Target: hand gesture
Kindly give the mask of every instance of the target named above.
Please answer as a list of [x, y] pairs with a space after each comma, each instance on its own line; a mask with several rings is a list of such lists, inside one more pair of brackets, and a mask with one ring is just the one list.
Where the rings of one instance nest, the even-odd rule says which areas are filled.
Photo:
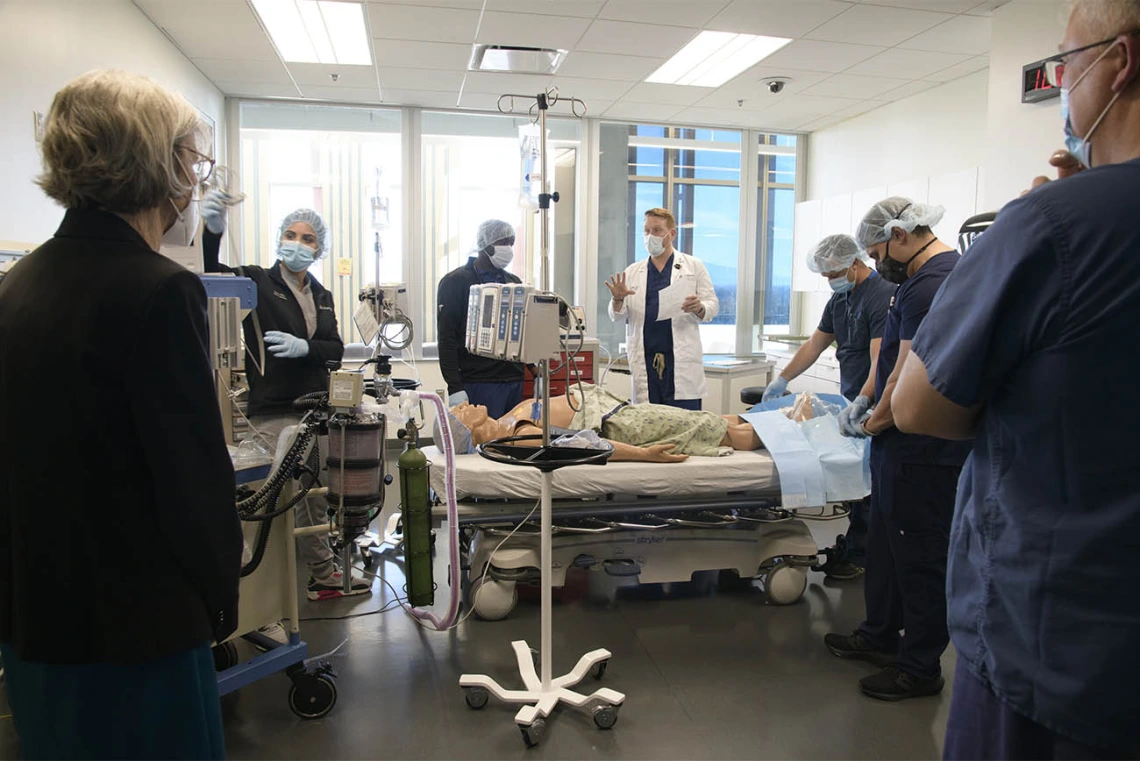
[[682, 454], [672, 454], [671, 450], [675, 449], [675, 444], [669, 443], [653, 445], [643, 448], [646, 454], [646, 461], [666, 463], [675, 462], [682, 462], [688, 459], [688, 455]]
[[633, 289], [629, 288], [626, 282], [626, 274], [624, 272], [616, 274], [606, 281], [606, 286], [610, 291], [614, 301], [623, 301], [626, 297], [636, 292]]
[[686, 297], [682, 305], [682, 311], [686, 313], [702, 316], [704, 312], [704, 308], [702, 303], [696, 295], [691, 295]]

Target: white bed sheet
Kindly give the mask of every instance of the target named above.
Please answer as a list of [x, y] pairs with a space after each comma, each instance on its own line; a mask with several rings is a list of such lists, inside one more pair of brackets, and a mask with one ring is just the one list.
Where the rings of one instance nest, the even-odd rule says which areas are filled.
[[[649, 463], [619, 462], [598, 466], [587, 465], [563, 468], [554, 472], [552, 498], [590, 498], [613, 494], [680, 497], [722, 495], [728, 492], [770, 493], [779, 494], [779, 481], [773, 460], [765, 450], [755, 451], [737, 451], [726, 457], [692, 457], [681, 463]], [[477, 454], [456, 456], [456, 496], [460, 500], [476, 497], [507, 499], [537, 499], [540, 495], [540, 473], [536, 468], [506, 465], [489, 460]], [[424, 453], [432, 463], [430, 477], [432, 488], [442, 495], [444, 486], [444, 455], [437, 447], [425, 447]]]

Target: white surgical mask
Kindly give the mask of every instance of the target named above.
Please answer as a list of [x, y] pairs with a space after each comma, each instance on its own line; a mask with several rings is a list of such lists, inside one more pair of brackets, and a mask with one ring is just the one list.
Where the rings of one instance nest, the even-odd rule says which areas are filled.
[[197, 198], [192, 197], [184, 209], [179, 210], [173, 199], [169, 199], [178, 214], [176, 221], [165, 233], [162, 240], [163, 245], [186, 247], [190, 246], [197, 232], [200, 219], [200, 212]]
[[502, 270], [507, 268], [513, 260], [514, 253], [512, 246], [500, 245], [493, 246], [493, 251], [490, 256], [491, 262], [498, 268]]
[[658, 256], [665, 252], [663, 236], [644, 235], [644, 244], [646, 249], [651, 256]]

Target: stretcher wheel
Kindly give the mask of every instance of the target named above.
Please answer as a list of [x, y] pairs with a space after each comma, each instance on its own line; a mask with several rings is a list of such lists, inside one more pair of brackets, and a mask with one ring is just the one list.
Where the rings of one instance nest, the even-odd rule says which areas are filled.
[[491, 621], [505, 619], [514, 608], [517, 603], [517, 583], [512, 581], [501, 581], [485, 577], [476, 581], [471, 588], [471, 600], [475, 614], [481, 619]]
[[239, 657], [236, 647], [233, 642], [226, 642], [211, 649], [214, 658], [215, 670], [219, 672], [224, 671], [235, 666], [239, 663]]
[[541, 742], [545, 734], [546, 725], [544, 719], [537, 719], [530, 725], [518, 725], [522, 735], [526, 747], [531, 748], [538, 746]]
[[337, 702], [337, 691], [334, 680], [325, 674], [308, 674], [302, 673], [292, 677], [293, 682], [288, 695], [289, 706], [296, 715], [304, 719], [318, 719], [328, 714]]
[[778, 605], [786, 605], [791, 604], [799, 600], [805, 591], [807, 579], [806, 573], [803, 569], [784, 563], [779, 563], [767, 572], [763, 579], [765, 592], [772, 603]]
[[479, 710], [485, 707], [489, 700], [489, 693], [485, 688], [479, 687], [465, 688], [465, 701], [470, 709]]
[[589, 675], [596, 680], [601, 680], [606, 673], [608, 665], [608, 661], [602, 661], [590, 667]]
[[596, 706], [593, 711], [593, 719], [596, 726], [600, 729], [605, 730], [609, 730], [616, 724], [618, 717], [618, 707], [613, 705]]

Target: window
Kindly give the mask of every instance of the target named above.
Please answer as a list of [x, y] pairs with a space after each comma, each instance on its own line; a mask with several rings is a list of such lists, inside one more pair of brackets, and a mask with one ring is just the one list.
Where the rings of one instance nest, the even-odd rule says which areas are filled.
[[791, 314], [792, 269], [797, 137], [792, 135], [760, 135], [758, 147], [758, 185], [756, 258], [757, 288], [752, 343], [754, 352], [759, 349], [761, 335], [785, 335], [790, 332]]
[[333, 294], [341, 336], [346, 343], [362, 341], [351, 318], [360, 288], [377, 281], [398, 282], [404, 279], [402, 252], [401, 112], [396, 109], [382, 109], [245, 102], [241, 103], [241, 183], [248, 200], [241, 205], [240, 256], [230, 256], [230, 262], [270, 267], [275, 263], [280, 221], [297, 208], [312, 208], [321, 214], [329, 228], [330, 250], [309, 272]]

